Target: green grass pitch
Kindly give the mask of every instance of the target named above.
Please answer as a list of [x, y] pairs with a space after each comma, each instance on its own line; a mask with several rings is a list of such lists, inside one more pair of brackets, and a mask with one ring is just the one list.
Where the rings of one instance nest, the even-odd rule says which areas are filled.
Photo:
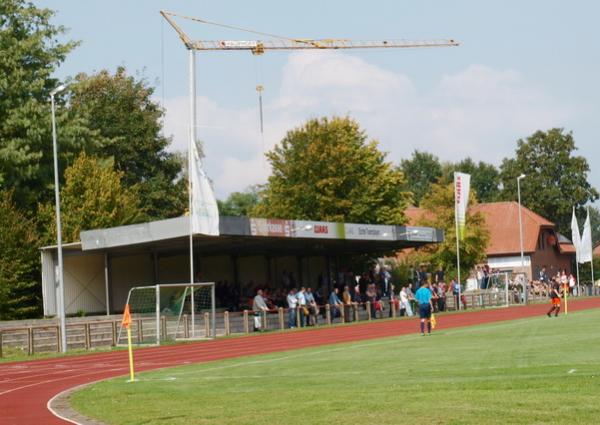
[[71, 402], [78, 411], [111, 424], [389, 424], [600, 424], [600, 310], [590, 310], [549, 319], [544, 317], [440, 331], [431, 336], [412, 335], [293, 351], [174, 368], [140, 374], [140, 382], [127, 383], [125, 377], [94, 384], [72, 395]]

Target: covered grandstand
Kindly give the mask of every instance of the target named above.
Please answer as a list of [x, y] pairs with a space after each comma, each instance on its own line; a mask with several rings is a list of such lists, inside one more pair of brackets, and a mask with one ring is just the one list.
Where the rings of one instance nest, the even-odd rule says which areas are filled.
[[[338, 272], [348, 258], [355, 255], [377, 255], [443, 241], [443, 230], [428, 227], [381, 225], [235, 217], [220, 217], [220, 236], [194, 235], [194, 267], [200, 280], [217, 282], [217, 292], [220, 285], [233, 285], [242, 291], [259, 285], [282, 286], [281, 276], [292, 277], [299, 284], [311, 285], [328, 293]], [[171, 219], [81, 232], [80, 241], [63, 246], [64, 257], [65, 305], [67, 314], [109, 314], [121, 312], [129, 289], [133, 286], [189, 282], [189, 220], [186, 216]], [[57, 285], [57, 250], [55, 246], [41, 248], [44, 315], [51, 316], [56, 314]]]

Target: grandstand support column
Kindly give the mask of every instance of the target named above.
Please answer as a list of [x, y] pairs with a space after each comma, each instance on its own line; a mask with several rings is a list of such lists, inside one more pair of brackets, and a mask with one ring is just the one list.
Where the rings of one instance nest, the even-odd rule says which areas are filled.
[[216, 281], [211, 287], [211, 329], [212, 337], [216, 339], [216, 307], [215, 292]]
[[160, 345], [160, 331], [161, 327], [160, 318], [160, 285], [157, 284], [155, 287], [155, 295], [156, 301], [155, 299], [156, 323], [156, 345]]
[[105, 293], [106, 316], [110, 315], [110, 295], [109, 272], [109, 263], [108, 252], [104, 252], [104, 273]]

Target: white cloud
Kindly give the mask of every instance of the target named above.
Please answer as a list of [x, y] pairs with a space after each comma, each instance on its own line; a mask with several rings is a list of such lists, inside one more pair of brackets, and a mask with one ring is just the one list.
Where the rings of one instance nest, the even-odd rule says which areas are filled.
[[[264, 182], [269, 173], [262, 152], [271, 148], [291, 129], [309, 118], [325, 115], [350, 115], [358, 120], [370, 136], [381, 141], [381, 148], [389, 152], [391, 160], [398, 161], [416, 149], [431, 151], [443, 159], [457, 160], [467, 156], [493, 162], [513, 153], [517, 138], [526, 136], [536, 130], [563, 125], [574, 113], [528, 83], [519, 72], [513, 69], [498, 70], [482, 65], [472, 65], [455, 74], [442, 76], [438, 83], [426, 89], [420, 89], [406, 76], [383, 69], [354, 56], [333, 52], [303, 52], [290, 55], [282, 70], [282, 82], [274, 99], [265, 105], [265, 139], [264, 146], [258, 131], [258, 112], [256, 108], [225, 109], [210, 99], [199, 97], [198, 102], [200, 138], [206, 141], [207, 172], [214, 181], [217, 196], [222, 197], [235, 190], [241, 190], [250, 185]], [[185, 150], [187, 143], [188, 106], [186, 98], [174, 98], [166, 102], [165, 132], [173, 135], [173, 150]]]

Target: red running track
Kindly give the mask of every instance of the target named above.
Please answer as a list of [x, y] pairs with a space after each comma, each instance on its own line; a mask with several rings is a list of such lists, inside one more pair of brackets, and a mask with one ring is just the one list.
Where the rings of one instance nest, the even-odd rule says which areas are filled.
[[[47, 408], [48, 401], [57, 394], [73, 387], [104, 379], [128, 374], [127, 351], [110, 352], [32, 361], [0, 364], [0, 424], [62, 424], [69, 423], [54, 416]], [[134, 354], [137, 372], [191, 363], [195, 363], [309, 347], [371, 339], [414, 333], [418, 327], [416, 319], [366, 322], [350, 326], [317, 328], [308, 330], [257, 335], [169, 346], [137, 349]], [[438, 319], [438, 329], [444, 329], [530, 317], [544, 314], [548, 307], [546, 304], [443, 315]], [[575, 311], [600, 307], [600, 297], [571, 301], [569, 311]]]

